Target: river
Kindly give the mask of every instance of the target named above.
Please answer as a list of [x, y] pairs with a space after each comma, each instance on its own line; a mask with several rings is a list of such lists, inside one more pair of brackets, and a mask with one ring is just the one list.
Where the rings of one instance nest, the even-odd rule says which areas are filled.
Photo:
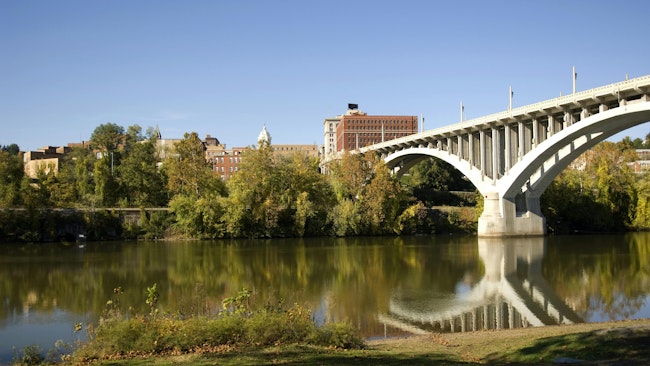
[[[64, 246], [60, 244], [0, 246], [0, 364], [10, 361], [14, 350], [37, 343], [46, 352], [59, 340], [70, 343], [84, 338], [89, 324], [95, 324], [108, 305], [147, 313], [146, 289], [156, 283], [160, 296], [157, 308], [162, 312], [205, 315], [218, 313], [223, 298], [236, 295], [244, 288], [252, 290], [252, 307], [283, 303], [289, 305], [296, 303], [308, 307], [318, 323], [333, 321], [352, 323], [367, 338], [386, 337], [432, 331], [464, 331], [640, 318], [650, 318], [650, 233], [634, 233], [625, 235], [557, 236], [532, 238], [484, 239], [468, 236], [329, 238], [254, 240], [133, 242], [103, 242]], [[74, 332], [75, 323], [82, 325], [82, 331]]]

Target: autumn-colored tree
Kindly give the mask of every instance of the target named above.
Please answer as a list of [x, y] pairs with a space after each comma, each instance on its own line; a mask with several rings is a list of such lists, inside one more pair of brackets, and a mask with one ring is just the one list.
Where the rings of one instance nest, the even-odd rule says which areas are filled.
[[163, 167], [168, 178], [167, 187], [172, 196], [179, 194], [189, 196], [193, 195], [198, 197], [203, 195], [208, 192], [213, 192], [224, 193], [224, 183], [213, 173], [211, 165], [206, 161], [204, 150], [204, 145], [196, 133], [184, 133], [184, 138], [176, 143], [172, 153], [164, 160]]
[[230, 178], [227, 183], [229, 194], [225, 220], [230, 235], [255, 237], [266, 236], [296, 236], [324, 234], [327, 226], [327, 212], [333, 201], [332, 191], [325, 178], [318, 170], [318, 161], [298, 154], [287, 158], [275, 157], [272, 146], [262, 143], [258, 148], [251, 148], [243, 153], [239, 171]]
[[221, 224], [223, 208], [222, 197], [226, 192], [224, 183], [212, 170], [211, 166], [205, 158], [203, 144], [196, 133], [185, 133], [183, 139], [174, 145], [174, 151], [165, 160], [163, 164], [164, 172], [168, 178], [167, 187], [172, 198], [169, 204], [171, 209], [176, 215], [178, 228], [188, 236], [206, 238], [220, 237], [224, 235]]
[[392, 231], [404, 199], [399, 183], [379, 157], [373, 154], [352, 154], [346, 153], [339, 162], [332, 164], [331, 169], [331, 178], [338, 202], [338, 206], [332, 212], [331, 218], [336, 235], [363, 234], [384, 234]]

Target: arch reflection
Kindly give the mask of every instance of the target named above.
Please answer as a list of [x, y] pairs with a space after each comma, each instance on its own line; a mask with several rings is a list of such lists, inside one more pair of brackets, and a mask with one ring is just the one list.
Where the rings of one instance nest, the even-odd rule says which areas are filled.
[[394, 292], [391, 296], [389, 304], [389, 314], [379, 314], [379, 321], [387, 325], [414, 333], [470, 331], [579, 323], [583, 321], [552, 289], [542, 275], [541, 267], [545, 252], [546, 238], [535, 237], [533, 238], [478, 238], [478, 254], [486, 269], [483, 278], [465, 292], [446, 295], [416, 294], [401, 290]]

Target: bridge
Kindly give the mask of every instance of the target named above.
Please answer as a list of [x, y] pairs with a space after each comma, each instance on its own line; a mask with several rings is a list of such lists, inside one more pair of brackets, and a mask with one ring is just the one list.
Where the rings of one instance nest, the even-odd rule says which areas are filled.
[[545, 249], [545, 238], [537, 237], [504, 239], [495, 238], [478, 238], [479, 255], [485, 266], [485, 276], [466, 294], [451, 294], [445, 297], [422, 294], [411, 294], [398, 292], [392, 295], [389, 304], [389, 314], [379, 314], [378, 319], [385, 324], [415, 334], [426, 334], [432, 332], [460, 332], [494, 329], [507, 329], [537, 326], [579, 323], [583, 321], [554, 291], [542, 276], [541, 265]]
[[357, 151], [361, 153], [377, 152], [394, 172], [401, 175], [421, 160], [431, 157], [440, 159], [452, 165], [468, 178], [484, 197], [484, 209], [478, 221], [478, 235], [484, 237], [527, 236], [546, 235], [546, 223], [540, 207], [540, 196], [558, 174], [580, 155], [600, 142], [617, 133], [650, 120], [650, 75], [588, 90], [478, 118], [365, 147]]

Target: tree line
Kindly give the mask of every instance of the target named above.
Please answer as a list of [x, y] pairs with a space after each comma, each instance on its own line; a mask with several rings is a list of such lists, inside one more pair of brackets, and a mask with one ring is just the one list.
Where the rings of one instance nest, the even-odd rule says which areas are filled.
[[[431, 158], [425, 159], [400, 179], [393, 175], [377, 155], [348, 154], [330, 166], [330, 174], [319, 174], [319, 159], [298, 155], [283, 157], [274, 154], [272, 145], [252, 146], [243, 153], [238, 172], [226, 181], [221, 180], [205, 157], [203, 143], [195, 132], [187, 133], [174, 147], [174, 151], [161, 160], [156, 146], [157, 134], [150, 127], [145, 133], [138, 124], [126, 127], [106, 122], [92, 132], [89, 148], [75, 148], [61, 160], [58, 172], [41, 169], [35, 178], [26, 177], [18, 147], [14, 144], [0, 148], [0, 208], [21, 208], [34, 229], [43, 232], [43, 208], [169, 207], [169, 212], [143, 213], [140, 222], [120, 225], [120, 237], [145, 237], [184, 236], [192, 238], [338, 236], [363, 235], [428, 234], [452, 231], [473, 232], [482, 206], [481, 197], [461, 174], [447, 163]], [[574, 166], [561, 173], [542, 196], [543, 211], [551, 232], [644, 230], [650, 228], [650, 181], [645, 174], [637, 174], [626, 164], [636, 159], [634, 151], [638, 141], [627, 138], [617, 143], [603, 142], [579, 158]], [[7, 230], [16, 211], [0, 212], [5, 219], [0, 229], [0, 237], [21, 239]], [[442, 204], [466, 207], [448, 210], [431, 209]], [[83, 218], [83, 224], [90, 225], [97, 216]], [[116, 217], [107, 212], [104, 217], [115, 223]], [[461, 196], [449, 191], [465, 191]]]

